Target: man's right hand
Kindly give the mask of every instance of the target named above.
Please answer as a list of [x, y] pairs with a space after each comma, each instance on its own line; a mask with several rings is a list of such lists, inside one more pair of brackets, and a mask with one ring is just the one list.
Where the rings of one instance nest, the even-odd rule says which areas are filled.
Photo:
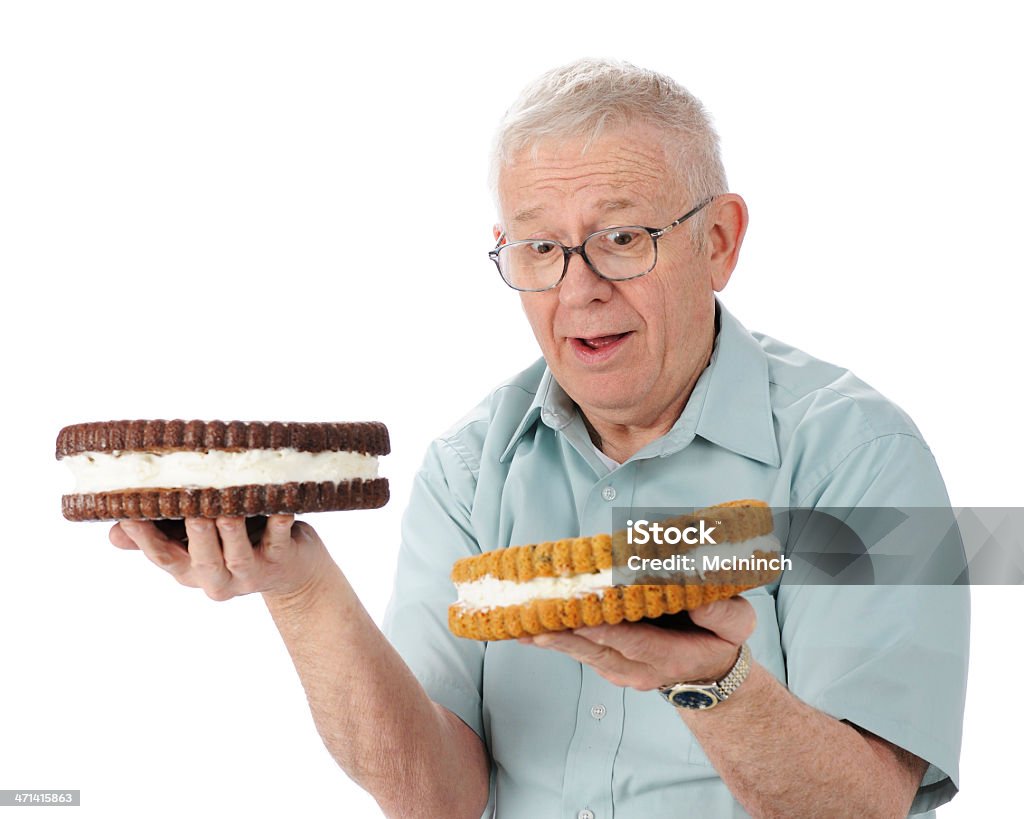
[[220, 601], [255, 592], [261, 592], [270, 597], [286, 599], [299, 596], [313, 587], [332, 561], [322, 541], [313, 528], [304, 522], [296, 522], [293, 515], [272, 515], [269, 519], [258, 545], [251, 544], [243, 517], [197, 518], [184, 520], [189, 546], [164, 534], [152, 521], [122, 520], [112, 528], [109, 536], [112, 543], [121, 549], [139, 549], [154, 563], [186, 586], [202, 589], [211, 599]]

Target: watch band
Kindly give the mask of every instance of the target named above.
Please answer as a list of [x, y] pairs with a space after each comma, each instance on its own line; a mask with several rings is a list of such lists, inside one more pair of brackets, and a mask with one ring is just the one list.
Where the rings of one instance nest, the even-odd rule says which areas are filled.
[[751, 670], [751, 653], [748, 646], [745, 642], [740, 648], [737, 659], [728, 673], [720, 681], [709, 683], [679, 683], [662, 687], [659, 691], [666, 700], [676, 707], [698, 710], [705, 710], [713, 707], [729, 698], [746, 678]]

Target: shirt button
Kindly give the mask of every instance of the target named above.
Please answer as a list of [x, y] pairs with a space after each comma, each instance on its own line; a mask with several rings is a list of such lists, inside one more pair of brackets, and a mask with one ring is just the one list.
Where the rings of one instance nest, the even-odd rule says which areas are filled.
[[599, 720], [603, 718], [606, 714], [606, 708], [601, 704], [596, 704], [590, 709], [590, 713], [593, 718]]
[[608, 501], [612, 501], [617, 497], [617, 493], [614, 487], [609, 485], [604, 488], [601, 493], [604, 500]]
[[595, 819], [595, 814], [589, 809], [586, 808], [579, 811], [577, 815], [577, 819]]

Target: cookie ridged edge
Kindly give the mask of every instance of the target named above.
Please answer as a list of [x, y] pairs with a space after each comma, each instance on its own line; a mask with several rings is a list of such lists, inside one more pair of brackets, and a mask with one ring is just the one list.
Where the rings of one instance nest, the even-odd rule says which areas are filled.
[[[742, 592], [774, 581], [781, 572], [767, 571], [728, 571], [708, 573], [706, 580], [680, 585], [635, 585], [610, 587], [601, 594], [591, 593], [577, 597], [533, 600], [525, 604], [478, 609], [452, 604], [448, 610], [448, 623], [450, 631], [457, 636], [476, 640], [495, 641], [602, 624], [616, 624], [624, 621], [635, 622], [645, 618], [652, 619], [732, 597]], [[754, 557], [772, 557], [778, 554], [756, 550]]]
[[289, 448], [301, 451], [351, 451], [374, 455], [386, 455], [391, 451], [387, 427], [382, 422], [276, 422], [175, 420], [129, 420], [73, 424], [60, 429], [56, 442], [56, 459], [87, 452], [192, 450], [196, 451], [217, 450], [274, 449]]
[[[625, 532], [619, 532], [612, 536], [605, 534], [493, 550], [457, 560], [452, 568], [451, 578], [454, 583], [463, 583], [489, 576], [502, 580], [525, 582], [536, 577], [558, 577], [589, 573], [624, 565], [629, 556], [656, 557], [682, 552], [688, 547], [682, 544], [667, 546], [652, 545], [650, 549], [627, 545]], [[701, 520], [715, 519], [717, 543], [736, 542], [771, 533], [775, 527], [771, 509], [763, 501], [741, 500], [721, 504], [663, 521], [663, 525], [684, 528]]]
[[271, 515], [381, 508], [389, 501], [389, 486], [386, 477], [368, 480], [356, 479], [338, 482], [293, 482], [280, 484], [239, 486], [220, 489], [203, 488], [191, 489], [155, 489], [63, 495], [62, 500], [63, 516], [71, 521], [200, 517]]
[[466, 583], [488, 576], [503, 580], [526, 582], [538, 577], [559, 577], [590, 573], [613, 567], [612, 538], [607, 534], [590, 537], [572, 538], [535, 544], [498, 549], [457, 560], [451, 570], [451, 580], [455, 583]]

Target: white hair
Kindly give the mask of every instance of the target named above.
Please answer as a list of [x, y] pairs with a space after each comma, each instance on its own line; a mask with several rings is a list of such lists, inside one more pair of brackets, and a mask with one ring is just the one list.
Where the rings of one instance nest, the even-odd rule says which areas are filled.
[[[584, 152], [604, 131], [640, 123], [651, 125], [665, 133], [664, 147], [670, 168], [695, 205], [710, 197], [727, 191], [727, 182], [720, 156], [718, 136], [702, 103], [670, 77], [623, 62], [605, 59], [582, 59], [545, 73], [524, 89], [502, 119], [491, 152], [490, 186], [496, 202], [499, 178], [502, 170], [522, 151], [530, 148], [535, 158], [539, 141], [544, 139], [575, 137], [584, 139]], [[701, 237], [705, 211], [701, 211], [691, 220], [692, 236]]]

